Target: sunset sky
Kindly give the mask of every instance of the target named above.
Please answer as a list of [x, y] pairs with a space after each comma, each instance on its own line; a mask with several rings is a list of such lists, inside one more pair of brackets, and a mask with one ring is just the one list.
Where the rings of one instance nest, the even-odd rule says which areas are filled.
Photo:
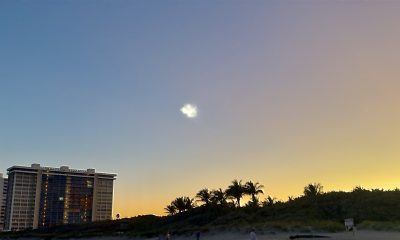
[[201, 188], [226, 188], [233, 179], [253, 180], [264, 184], [266, 194], [286, 201], [288, 196], [301, 196], [304, 185], [314, 182], [322, 183], [324, 190], [349, 190], [358, 185], [368, 188], [392, 189], [400, 186], [400, 1], [250, 1], [223, 0], [211, 1], [136, 1], [108, 0], [60, 1], [0, 1], [0, 172], [5, 174], [7, 167], [34, 163], [54, 167], [67, 165], [75, 169], [94, 168], [98, 171], [118, 174], [115, 184], [114, 211], [124, 217], [142, 214], [164, 214], [164, 207], [176, 197], [185, 195], [193, 197]]

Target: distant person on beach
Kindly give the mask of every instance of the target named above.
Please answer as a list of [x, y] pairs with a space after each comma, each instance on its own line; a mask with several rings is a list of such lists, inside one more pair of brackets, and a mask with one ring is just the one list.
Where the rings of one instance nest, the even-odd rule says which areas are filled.
[[171, 236], [169, 232], [167, 232], [166, 235], [165, 239], [167, 240], [171, 240]]
[[197, 231], [196, 234], [196, 239], [199, 240], [200, 240], [200, 231]]
[[255, 229], [252, 229], [250, 233], [250, 240], [257, 240], [257, 236], [255, 232]]

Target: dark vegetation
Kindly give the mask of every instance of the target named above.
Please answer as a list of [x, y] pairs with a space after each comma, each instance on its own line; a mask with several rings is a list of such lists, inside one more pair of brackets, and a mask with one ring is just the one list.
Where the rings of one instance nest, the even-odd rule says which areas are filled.
[[[67, 225], [46, 229], [41, 229], [15, 233], [2, 233], [0, 237], [11, 236], [38, 236], [46, 238], [59, 237], [83, 237], [103, 235], [116, 235], [120, 234], [136, 236], [156, 236], [170, 231], [174, 234], [188, 234], [198, 231], [223, 230], [240, 230], [253, 227], [261, 231], [302, 231], [307, 232], [316, 230], [329, 231], [339, 231], [344, 230], [343, 219], [348, 218], [354, 218], [356, 224], [359, 228], [363, 227], [378, 230], [400, 230], [400, 190], [383, 190], [377, 189], [369, 190], [359, 187], [354, 188], [352, 192], [334, 191], [324, 193], [321, 185], [316, 183], [307, 185], [304, 189], [304, 195], [295, 198], [291, 197], [284, 202], [268, 196], [261, 202], [258, 197], [263, 194], [263, 186], [258, 183], [248, 182], [244, 184], [240, 181], [234, 180], [226, 190], [218, 189], [214, 190], [202, 189], [196, 194], [195, 198], [185, 197], [179, 197], [172, 201], [165, 209], [169, 215], [160, 217], [152, 215], [147, 215], [130, 218], [76, 225]], [[250, 200], [244, 206], [241, 201], [246, 194]]]

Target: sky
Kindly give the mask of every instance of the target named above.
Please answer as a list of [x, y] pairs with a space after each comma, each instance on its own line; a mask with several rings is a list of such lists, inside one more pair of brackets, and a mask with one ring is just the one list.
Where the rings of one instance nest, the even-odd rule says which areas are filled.
[[33, 163], [54, 167], [66, 165], [76, 169], [95, 168], [98, 172], [117, 173], [114, 192], [114, 213], [126, 217], [142, 214], [165, 214], [164, 207], [178, 196], [193, 196], [202, 188], [226, 188], [233, 179], [251, 180], [265, 185], [263, 198], [269, 195], [285, 201], [290, 196], [299, 196], [308, 183], [321, 182], [325, 191], [338, 190], [349, 191], [355, 187], [392, 189], [399, 187], [400, 149], [400, 27], [400, 1], [239, 1], [235, 0], [201, 1], [189, 0], [151, 1], [95, 0], [73, 1], [0, 1], [0, 172], [5, 174], [8, 167], [15, 165], [29, 166]]

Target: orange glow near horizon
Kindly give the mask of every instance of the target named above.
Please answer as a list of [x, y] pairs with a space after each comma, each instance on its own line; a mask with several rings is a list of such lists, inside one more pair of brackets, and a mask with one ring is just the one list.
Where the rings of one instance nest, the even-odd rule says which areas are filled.
[[[163, 200], [155, 201], [146, 201], [145, 204], [143, 200], [141, 201], [136, 201], [128, 202], [120, 201], [115, 201], [113, 215], [120, 214], [121, 218], [125, 218], [134, 217], [134, 216], [151, 214], [161, 216], [167, 215], [166, 214], [164, 209], [174, 198], [171, 199], [164, 199], [165, 204], [158, 204]], [[388, 183], [383, 180], [381, 184], [375, 182], [371, 184], [370, 183], [363, 185], [352, 185], [344, 184], [337, 187], [332, 187], [328, 185], [323, 185], [324, 189], [324, 192], [335, 191], [352, 191], [355, 187], [360, 186], [366, 189], [377, 189], [392, 190], [398, 188], [398, 180], [393, 179], [389, 179]], [[290, 193], [278, 189], [275, 191], [276, 195], [269, 195], [280, 201], [287, 201], [289, 197], [297, 197], [303, 195], [303, 189], [306, 184], [304, 186]], [[182, 194], [178, 195], [176, 197], [186, 195], [194, 198], [195, 192], [192, 194]], [[260, 200], [264, 200], [268, 195], [260, 195]], [[246, 203], [246, 199], [243, 199], [242, 205]]]

